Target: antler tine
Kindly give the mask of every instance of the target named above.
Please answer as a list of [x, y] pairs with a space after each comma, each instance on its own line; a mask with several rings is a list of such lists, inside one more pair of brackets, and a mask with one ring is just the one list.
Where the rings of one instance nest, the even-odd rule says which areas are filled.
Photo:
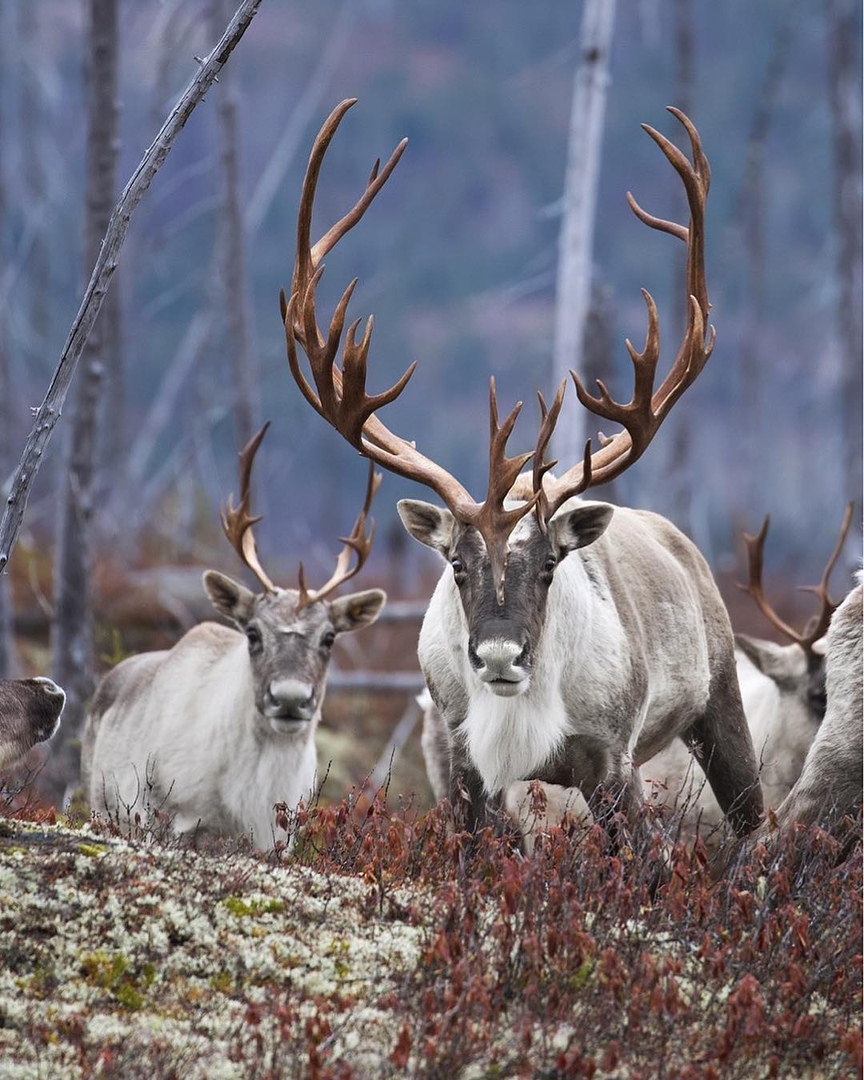
[[407, 146], [407, 138], [402, 139], [392, 153], [384, 167], [380, 170], [380, 159], [376, 159], [363, 193], [354, 206], [321, 237], [314, 245], [310, 243], [314, 198], [321, 167], [328, 148], [344, 116], [357, 102], [357, 98], [348, 98], [339, 103], [326, 119], [314, 141], [304, 179], [298, 213], [296, 261], [292, 280], [291, 293], [304, 295], [323, 258], [347, 232], [358, 223], [393, 171]]
[[277, 589], [261, 566], [258, 556], [252, 528], [262, 517], [250, 515], [251, 481], [252, 466], [259, 447], [270, 425], [269, 420], [246, 445], [240, 453], [240, 504], [235, 508], [233, 504], [233, 492], [229, 497], [227, 502], [220, 512], [221, 523], [226, 536], [245, 565], [250, 569], [267, 592], [276, 592]]
[[[371, 506], [382, 480], [382, 473], [375, 473], [374, 462], [370, 461], [364, 503], [355, 521], [351, 534], [347, 537], [339, 537], [343, 547], [337, 559], [335, 570], [326, 583], [319, 589], [311, 591], [306, 588], [304, 571], [301, 563], [299, 572], [300, 590], [300, 598], [298, 608], [323, 599], [357, 574], [366, 563], [373, 544], [375, 529], [374, 519], [369, 519], [367, 530], [367, 519]], [[352, 555], [356, 557], [355, 565], [351, 566]]]
[[566, 381], [562, 380], [557, 389], [551, 408], [547, 408], [542, 392], [536, 391], [541, 415], [541, 422], [533, 456], [532, 487], [536, 497], [535, 511], [539, 528], [545, 534], [548, 520], [548, 500], [544, 487], [544, 476], [557, 465], [557, 460], [546, 462], [545, 456], [548, 445], [556, 427], [566, 389]]
[[702, 370], [714, 346], [714, 327], [706, 327], [710, 309], [704, 267], [704, 209], [710, 183], [710, 167], [695, 126], [681, 110], [670, 107], [670, 111], [686, 129], [691, 143], [692, 161], [673, 143], [647, 124], [641, 126], [657, 144], [681, 177], [687, 194], [690, 213], [689, 227], [652, 216], [642, 209], [629, 192], [628, 201], [636, 216], [648, 226], [678, 237], [688, 245], [687, 278], [688, 312], [685, 333], [677, 355], [667, 375], [658, 389], [654, 389], [660, 350], [659, 325], [656, 305], [649, 292], [643, 289], [648, 321], [645, 345], [639, 353], [628, 340], [626, 344], [634, 369], [634, 391], [630, 403], [615, 402], [604, 383], [597, 381], [598, 396], [590, 394], [576, 373], [571, 372], [579, 402], [595, 415], [622, 426], [623, 430], [608, 439], [601, 439], [601, 447], [591, 455], [590, 477], [586, 468], [587, 456], [551, 484], [546, 513], [551, 515], [570, 497], [598, 484], [609, 481], [624, 471], [644, 453], [671, 408]]
[[748, 584], [737, 583], [738, 587], [749, 594], [765, 618], [777, 629], [791, 640], [800, 644], [800, 635], [774, 611], [764, 594], [762, 579], [763, 575], [764, 547], [770, 524], [770, 515], [766, 515], [758, 534], [752, 535], [745, 532], [743, 536], [747, 552], [748, 566]]
[[540, 496], [536, 491], [525, 501], [506, 509], [505, 500], [521, 471], [533, 455], [533, 451], [507, 458], [506, 446], [522, 407], [522, 402], [517, 402], [502, 424], [499, 424], [495, 378], [490, 380], [490, 434], [489, 479], [487, 496], [483, 503], [470, 508], [463, 508], [461, 519], [477, 528], [483, 537], [490, 560], [492, 576], [496, 584], [499, 602], [503, 603], [504, 574], [506, 563], [507, 539], [518, 521], [532, 511]]
[[801, 590], [814, 593], [820, 599], [820, 609], [808, 622], [803, 632], [797, 631], [777, 615], [765, 597], [762, 582], [764, 547], [770, 520], [767, 514], [759, 532], [754, 536], [744, 533], [748, 559], [748, 585], [737, 585], [753, 598], [764, 617], [778, 630], [808, 653], [812, 652], [814, 644], [826, 633], [833, 613], [837, 605], [831, 601], [828, 589], [828, 582], [846, 539], [851, 523], [854, 505], [851, 501], [846, 507], [835, 547], [824, 569], [820, 583], [815, 586], [800, 586]]
[[827, 632], [832, 615], [838, 605], [831, 600], [828, 588], [829, 580], [846, 540], [852, 520], [854, 503], [850, 501], [846, 506], [840, 529], [835, 547], [825, 567], [819, 584], [815, 586], [801, 586], [802, 591], [811, 592], [820, 599], [820, 610], [809, 620], [800, 643], [804, 649], [811, 650], [813, 645]]

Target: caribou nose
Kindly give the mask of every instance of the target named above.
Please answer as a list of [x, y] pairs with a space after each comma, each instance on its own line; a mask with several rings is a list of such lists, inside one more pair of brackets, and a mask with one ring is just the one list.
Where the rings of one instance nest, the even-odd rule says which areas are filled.
[[311, 720], [315, 711], [315, 688], [310, 684], [294, 679], [273, 680], [269, 685], [265, 697], [265, 713], [269, 718], [284, 719]]
[[482, 681], [493, 685], [500, 684], [520, 684], [527, 678], [526, 666], [529, 658], [529, 646], [524, 637], [498, 636], [490, 636], [478, 641], [469, 641], [469, 658], [472, 666]]

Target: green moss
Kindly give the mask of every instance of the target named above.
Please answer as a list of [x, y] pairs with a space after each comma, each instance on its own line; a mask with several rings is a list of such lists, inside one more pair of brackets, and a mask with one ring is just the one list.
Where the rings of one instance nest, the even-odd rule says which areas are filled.
[[285, 908], [284, 902], [278, 899], [262, 900], [247, 900], [238, 896], [230, 896], [221, 901], [222, 905], [235, 917], [242, 917], [283, 912]]
[[59, 983], [54, 964], [50, 961], [41, 959], [37, 964], [29, 981], [29, 990], [40, 999], [52, 996]]
[[105, 854], [108, 850], [108, 846], [92, 843], [86, 843], [82, 842], [77, 845], [77, 851], [82, 854], [92, 857], [99, 857]]
[[155, 966], [150, 963], [143, 964], [140, 969], [134, 969], [129, 959], [121, 953], [112, 954], [102, 950], [83, 955], [81, 962], [82, 972], [86, 981], [92, 985], [109, 991], [116, 1001], [129, 1011], [137, 1011], [144, 1007], [146, 999], [145, 991], [154, 983], [157, 973]]
[[139, 1011], [144, 1005], [145, 1001], [145, 997], [132, 983], [123, 983], [115, 988], [113, 992], [115, 998], [123, 1007], [130, 1011]]
[[592, 962], [585, 960], [578, 969], [567, 977], [566, 984], [569, 990], [573, 992], [579, 992], [588, 986], [593, 981], [594, 967]]
[[129, 960], [121, 953], [111, 954], [102, 950], [83, 955], [81, 963], [82, 971], [87, 982], [97, 987], [110, 989], [122, 978], [129, 966]]
[[234, 985], [232, 977], [229, 972], [223, 969], [216, 974], [210, 977], [209, 982], [210, 987], [215, 991], [222, 994], [228, 994], [232, 992]]

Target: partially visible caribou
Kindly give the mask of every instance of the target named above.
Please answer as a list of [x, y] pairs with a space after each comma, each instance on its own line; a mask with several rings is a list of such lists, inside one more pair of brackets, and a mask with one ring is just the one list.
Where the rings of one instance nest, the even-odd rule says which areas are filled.
[[[742, 634], [736, 634], [736, 665], [743, 703], [755, 751], [760, 763], [760, 778], [766, 807], [776, 809], [789, 793], [801, 773], [808, 752], [825, 714], [825, 634], [836, 605], [829, 597], [828, 582], [851, 526], [853, 505], [847, 505], [837, 541], [818, 586], [807, 587], [818, 597], [821, 606], [803, 631], [796, 630], [778, 615], [766, 598], [762, 583], [764, 547], [769, 525], [768, 516], [756, 536], [745, 535], [749, 573], [748, 585], [740, 587], [749, 593], [766, 619], [793, 643], [784, 646]], [[698, 832], [702, 837], [714, 834], [723, 821], [722, 812], [687, 746], [678, 740], [644, 765], [642, 770], [652, 803], [677, 812], [679, 821], [687, 834]]]
[[[353, 100], [337, 105], [315, 140], [301, 196], [291, 298], [281, 297], [290, 371], [306, 399], [354, 448], [384, 468], [431, 488], [447, 507], [406, 499], [397, 505], [403, 523], [414, 538], [438, 551], [447, 564], [424, 619], [418, 650], [424, 677], [443, 725], [435, 740], [446, 753], [450, 802], [470, 830], [500, 822], [503, 793], [516, 781], [536, 779], [582, 790], [595, 814], [612, 825], [612, 809], [621, 809], [634, 829], [644, 822], [644, 801], [639, 766], [678, 736], [692, 742], [735, 833], [746, 834], [760, 823], [763, 807], [757, 766], [737, 684], [731, 626], [719, 593], [701, 553], [671, 523], [654, 514], [576, 498], [582, 491], [618, 476], [642, 455], [673, 405], [699, 375], [714, 346], [704, 268], [704, 209], [711, 173], [696, 130], [687, 117], [672, 108], [691, 141], [693, 163], [660, 133], [644, 126], [683, 180], [690, 209], [690, 227], [654, 218], [629, 199], [642, 222], [679, 238], [687, 245], [687, 327], [676, 358], [660, 387], [653, 389], [660, 350], [657, 310], [647, 291], [648, 333], [642, 353], [628, 344], [636, 378], [632, 402], [616, 403], [602, 384], [594, 398], [573, 375], [580, 403], [621, 429], [555, 479], [545, 455], [562, 407], [565, 383], [561, 382], [550, 408], [540, 397], [541, 420], [534, 450], [508, 458], [507, 445], [521, 406], [499, 423], [494, 379], [490, 389], [490, 477], [486, 499], [478, 504], [454, 476], [384, 425], [377, 414], [403, 391], [414, 365], [390, 389], [374, 396], [365, 392], [372, 319], [357, 342], [358, 319], [346, 332], [340, 368], [337, 358], [353, 284], [342, 294], [326, 334], [319, 330], [314, 301], [323, 257], [360, 218], [399, 160], [404, 141], [379, 172], [377, 163], [359, 203], [313, 246], [310, 237], [313, 199], [324, 153]], [[297, 343], [308, 357], [312, 381], [301, 371]], [[521, 472], [533, 458], [533, 472]]]
[[19, 763], [34, 745], [49, 740], [57, 730], [66, 699], [64, 690], [50, 678], [40, 676], [33, 678], [18, 680], [0, 680], [0, 771], [8, 769]]
[[[782, 836], [795, 824], [817, 825], [837, 836], [846, 848], [861, 838], [857, 816], [861, 813], [864, 784], [864, 706], [864, 649], [862, 645], [862, 625], [864, 618], [862, 603], [862, 586], [860, 582], [834, 612], [827, 635], [825, 659], [827, 700], [825, 716], [806, 758], [800, 777], [776, 812], [777, 835]], [[767, 821], [760, 832], [762, 836], [769, 835], [775, 825]]]
[[235, 511], [230, 499], [221, 521], [229, 541], [264, 589], [258, 594], [213, 569], [204, 574], [204, 587], [217, 612], [233, 624], [232, 628], [208, 621], [191, 629], [171, 650], [137, 655], [121, 662], [99, 683], [86, 720], [82, 752], [82, 777], [90, 808], [113, 816], [139, 814], [143, 820], [158, 810], [171, 817], [175, 833], [250, 837], [261, 850], [286, 837], [276, 826], [275, 803], [293, 807], [313, 793], [317, 764], [314, 736], [321, 714], [331, 650], [338, 635], [373, 623], [387, 598], [378, 588], [330, 600], [331, 593], [360, 571], [370, 552], [375, 525], [365, 521], [381, 477], [370, 468], [365, 502], [330, 579], [318, 591], [307, 588], [301, 563], [298, 589], [276, 587], [261, 567], [251, 527], [260, 519], [250, 515], [250, 479], [253, 460], [266, 430], [266, 425], [241, 453], [241, 502]]

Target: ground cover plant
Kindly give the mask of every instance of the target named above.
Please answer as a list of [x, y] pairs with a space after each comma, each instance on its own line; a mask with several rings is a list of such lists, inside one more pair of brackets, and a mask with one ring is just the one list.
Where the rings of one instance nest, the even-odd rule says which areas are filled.
[[446, 809], [416, 814], [410, 805], [389, 805], [383, 794], [370, 803], [357, 798], [299, 813], [297, 848], [264, 856], [228, 844], [199, 849], [178, 843], [157, 826], [124, 830], [98, 820], [77, 828], [40, 821], [25, 807], [3, 821], [0, 842], [0, 1077], [310, 1078], [689, 1077], [847, 1077], [861, 1074], [861, 849], [836, 866], [837, 844], [818, 829], [794, 836], [785, 852], [739, 864], [728, 881], [712, 883], [706, 850], [679, 845], [671, 858], [668, 881], [657, 890], [649, 852], [609, 852], [598, 829], [558, 828], [540, 839], [531, 858], [489, 833], [472, 842], [449, 829]]

